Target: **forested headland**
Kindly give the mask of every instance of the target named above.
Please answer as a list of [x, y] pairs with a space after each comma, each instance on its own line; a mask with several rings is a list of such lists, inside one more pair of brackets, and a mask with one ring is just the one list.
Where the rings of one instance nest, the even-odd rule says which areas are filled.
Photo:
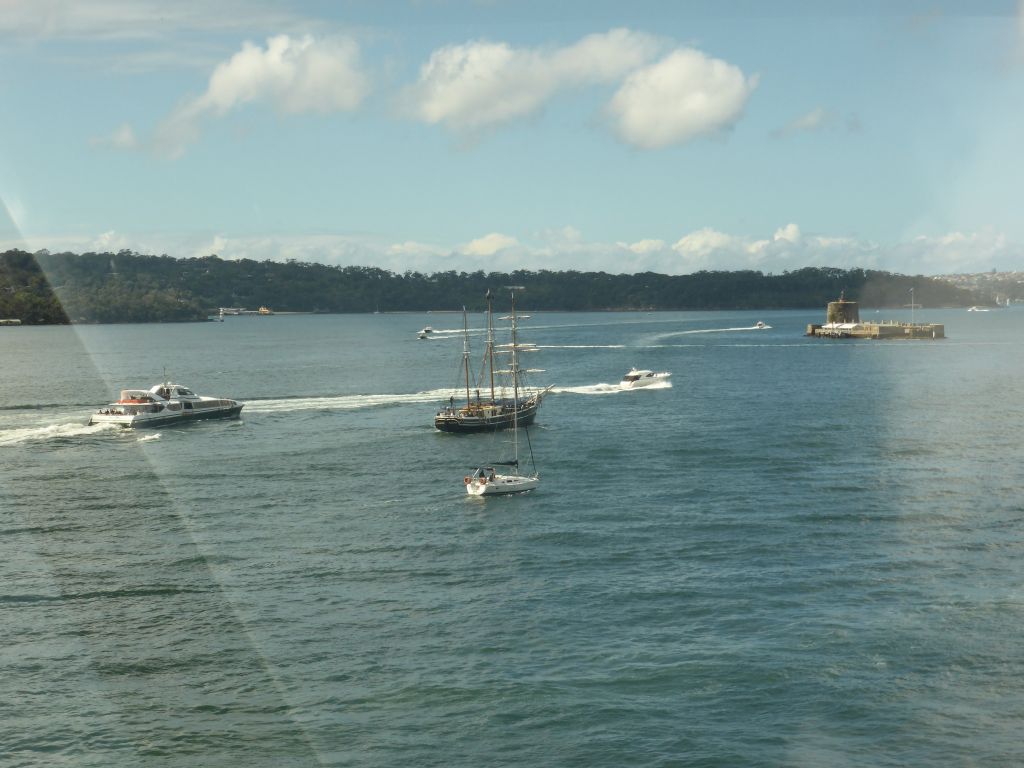
[[24, 324], [204, 321], [220, 307], [270, 308], [276, 311], [335, 313], [484, 309], [486, 291], [509, 285], [525, 286], [521, 307], [538, 311], [783, 309], [822, 307], [842, 293], [870, 308], [902, 307], [910, 303], [911, 287], [915, 303], [924, 307], [967, 306], [985, 302], [983, 295], [936, 278], [902, 275], [872, 270], [811, 267], [775, 274], [752, 271], [703, 271], [682, 276], [651, 273], [609, 274], [604, 272], [550, 271], [397, 273], [373, 267], [342, 267], [292, 261], [223, 260], [214, 255], [183, 259], [130, 252], [72, 254], [11, 250], [0, 254], [0, 318], [19, 318]]

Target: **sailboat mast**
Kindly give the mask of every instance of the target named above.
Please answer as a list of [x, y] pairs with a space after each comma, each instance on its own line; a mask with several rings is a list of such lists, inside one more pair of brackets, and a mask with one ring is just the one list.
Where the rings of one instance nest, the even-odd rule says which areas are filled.
[[487, 306], [487, 345], [488, 367], [490, 379], [490, 402], [495, 403], [494, 372], [494, 368], [493, 349], [494, 345], [493, 332], [493, 311], [492, 306], [493, 296], [489, 288], [486, 294]]
[[511, 296], [511, 340], [512, 344], [511, 351], [511, 366], [513, 385], [513, 434], [514, 456], [515, 466], [518, 472], [518, 381], [516, 338], [517, 330], [515, 306], [515, 294], [514, 288], [510, 290]]
[[514, 393], [514, 406], [516, 411], [518, 411], [518, 396], [519, 374], [517, 355], [517, 322], [515, 304], [515, 297], [514, 288], [511, 291], [511, 363], [511, 369]]
[[470, 404], [469, 362], [469, 349], [468, 324], [465, 306], [463, 307], [464, 325], [464, 341], [463, 364], [465, 375], [466, 396], [467, 408]]

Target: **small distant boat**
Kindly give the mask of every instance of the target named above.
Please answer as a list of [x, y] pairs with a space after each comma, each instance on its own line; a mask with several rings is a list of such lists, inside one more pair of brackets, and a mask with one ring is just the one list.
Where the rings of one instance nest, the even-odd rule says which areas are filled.
[[770, 329], [771, 327], [764, 322], [759, 320], [754, 326], [755, 329]]
[[987, 312], [991, 309], [976, 306], [968, 307], [968, 312]]
[[654, 372], [650, 370], [643, 370], [633, 367], [630, 371], [626, 373], [623, 379], [620, 383], [620, 387], [627, 389], [632, 389], [639, 388], [655, 384], [666, 380], [671, 376], [671, 372]]
[[432, 327], [428, 325], [421, 329], [417, 334], [417, 338], [422, 340], [427, 339], [432, 335], [434, 331]]
[[[515, 494], [532, 490], [539, 486], [539, 477], [533, 457], [532, 446], [529, 442], [528, 424], [533, 418], [533, 412], [527, 421], [521, 423], [530, 449], [530, 460], [534, 470], [532, 474], [525, 475], [519, 473], [519, 402], [519, 389], [515, 387], [511, 411], [513, 442], [513, 457], [511, 461], [501, 462], [492, 462], [493, 466], [481, 466], [463, 480], [467, 494], [478, 496]], [[510, 367], [512, 371], [518, 370], [518, 351], [520, 347], [517, 338], [517, 317], [515, 307], [515, 291], [519, 287], [512, 287], [511, 342], [510, 346], [511, 362]], [[508, 472], [497, 472], [494, 466], [509, 466]]]
[[272, 310], [265, 306], [260, 306], [257, 312], [258, 315], [262, 315], [264, 316], [269, 315], [273, 315], [274, 313]]
[[179, 384], [163, 383], [155, 385], [148, 390], [140, 389], [130, 389], [122, 390], [117, 401], [91, 415], [89, 424], [115, 424], [126, 428], [139, 427], [152, 427], [201, 419], [238, 417], [244, 405], [232, 399], [196, 395], [192, 390]]

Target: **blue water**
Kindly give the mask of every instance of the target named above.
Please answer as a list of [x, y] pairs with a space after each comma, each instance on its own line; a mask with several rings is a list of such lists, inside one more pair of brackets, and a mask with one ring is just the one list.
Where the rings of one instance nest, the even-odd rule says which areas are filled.
[[[468, 499], [461, 481], [469, 466], [509, 453], [508, 436], [452, 436], [432, 430], [431, 415], [458, 380], [460, 315], [238, 317], [210, 324], [0, 329], [0, 764], [15, 766], [815, 766], [1008, 765], [1024, 763], [1024, 570], [1024, 354], [1024, 310], [994, 312], [922, 311], [917, 319], [946, 323], [946, 341], [868, 342], [805, 339], [801, 333], [824, 312], [601, 314], [533, 313], [523, 334], [543, 348], [529, 359], [535, 383], [555, 385], [529, 434], [542, 481], [537, 492], [510, 498]], [[155, 384], [167, 375], [203, 393], [246, 400], [243, 419], [145, 431], [85, 427], [88, 415], [123, 387]], [[630, 366], [672, 371], [671, 388], [620, 392], [613, 386]], [[428, 323], [440, 332], [421, 342], [414, 333]], [[760, 320], [771, 330], [730, 330]]]

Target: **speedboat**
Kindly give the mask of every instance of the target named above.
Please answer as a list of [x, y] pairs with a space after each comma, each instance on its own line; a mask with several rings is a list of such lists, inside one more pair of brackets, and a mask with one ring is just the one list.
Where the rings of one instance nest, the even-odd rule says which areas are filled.
[[771, 327], [764, 322], [759, 320], [755, 323], [754, 328], [759, 330], [764, 329], [770, 329]]
[[192, 390], [179, 384], [163, 383], [155, 385], [148, 390], [140, 389], [126, 389], [121, 391], [118, 400], [92, 414], [89, 424], [113, 424], [128, 428], [135, 427], [153, 427], [202, 419], [238, 417], [244, 405], [232, 399], [196, 395]]
[[633, 367], [624, 377], [619, 386], [625, 389], [633, 389], [651, 385], [665, 381], [672, 375], [668, 372], [654, 372], [650, 370], [640, 370]]
[[966, 311], [973, 312], [986, 312], [991, 311], [987, 308], [985, 308], [976, 306], [972, 306]]

